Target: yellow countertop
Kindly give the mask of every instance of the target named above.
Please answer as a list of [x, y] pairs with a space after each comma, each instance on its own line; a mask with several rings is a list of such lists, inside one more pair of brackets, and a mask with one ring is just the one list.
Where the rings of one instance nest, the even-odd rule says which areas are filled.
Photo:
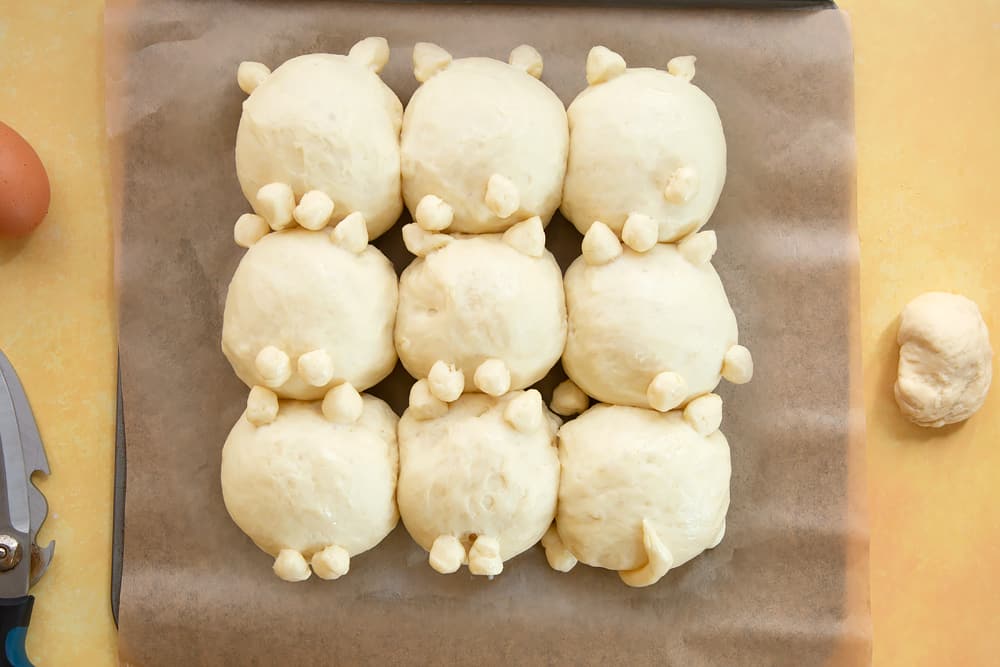
[[[995, 665], [1000, 625], [1000, 582], [993, 571], [1000, 560], [1000, 393], [995, 386], [984, 409], [966, 424], [932, 432], [911, 426], [900, 417], [891, 395], [896, 363], [895, 332], [898, 313], [909, 299], [932, 288], [961, 292], [978, 302], [991, 329], [994, 348], [1000, 356], [1000, 187], [996, 186], [1000, 107], [1000, 2], [994, 0], [934, 2], [842, 0], [855, 30], [863, 339], [867, 422], [874, 663], [879, 666]], [[29, 393], [55, 474], [39, 484], [52, 508], [41, 538], [57, 540], [56, 556], [48, 574], [33, 591], [37, 598], [27, 649], [37, 665], [109, 666], [116, 664], [116, 636], [109, 605], [116, 348], [102, 74], [103, 0], [0, 0], [0, 118], [23, 134], [42, 156], [52, 183], [52, 205], [46, 222], [26, 241], [0, 241], [0, 345], [15, 365]]]

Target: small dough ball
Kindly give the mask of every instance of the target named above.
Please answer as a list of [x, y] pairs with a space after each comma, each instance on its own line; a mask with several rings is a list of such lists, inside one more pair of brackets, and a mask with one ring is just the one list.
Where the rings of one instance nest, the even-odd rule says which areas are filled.
[[901, 348], [895, 394], [898, 405], [905, 416], [919, 426], [938, 427], [966, 420], [983, 406], [992, 380], [992, 354], [987, 327], [976, 303], [961, 295], [939, 292], [928, 292], [914, 299], [903, 309], [897, 340]]
[[647, 556], [643, 546], [642, 520], [648, 520], [673, 558], [673, 567], [677, 567], [714, 545], [723, 528], [729, 504], [730, 454], [726, 438], [719, 430], [705, 437], [695, 432], [677, 411], [665, 413], [623, 406], [596, 405], [579, 417], [560, 428], [559, 445], [562, 473], [556, 524], [560, 538], [571, 553], [585, 564], [619, 571], [635, 569], [646, 564]]
[[580, 257], [568, 269], [565, 278], [569, 333], [562, 363], [567, 375], [587, 394], [603, 402], [640, 407], [650, 407], [646, 389], [660, 372], [676, 372], [686, 383], [686, 394], [680, 399], [682, 404], [692, 398], [712, 391], [719, 384], [725, 354], [738, 340], [737, 322], [717, 273], [710, 263], [695, 265], [686, 260], [673, 245], [660, 244], [641, 254], [628, 249], [617, 259], [604, 265], [589, 265]]
[[478, 535], [498, 540], [500, 560], [507, 561], [537, 543], [547, 530], [555, 514], [560, 471], [554, 437], [560, 421], [538, 402], [544, 416], [534, 431], [522, 432], [511, 425], [505, 416], [508, 405], [527, 393], [516, 390], [496, 399], [482, 394], [466, 394], [450, 405], [446, 414], [430, 419], [415, 418], [407, 409], [399, 423], [400, 476], [397, 496], [404, 525], [415, 541], [429, 552], [439, 536], [457, 537], [467, 553]]
[[516, 250], [502, 240], [500, 235], [482, 235], [460, 238], [422, 258], [416, 259], [402, 272], [395, 338], [400, 359], [408, 372], [416, 378], [428, 377], [433, 364], [440, 360], [453, 365], [463, 372], [469, 392], [478, 366], [491, 358], [503, 361], [511, 373], [511, 389], [521, 389], [538, 381], [557, 363], [563, 351], [567, 328], [565, 301], [561, 272], [553, 256], [546, 251], [539, 257], [531, 257]]
[[[266, 385], [281, 397], [308, 400], [322, 398], [329, 388], [346, 381], [362, 392], [388, 375], [397, 361], [392, 336], [397, 300], [397, 280], [391, 263], [373, 245], [358, 254], [341, 248], [324, 232], [293, 229], [268, 234], [246, 251], [230, 283], [223, 320], [222, 348], [237, 375], [249, 386]], [[314, 387], [295, 370], [279, 387], [272, 386], [261, 375], [256, 363], [258, 353], [269, 346], [287, 355], [294, 370], [300, 356], [323, 349], [332, 361], [332, 376], [326, 384]]]
[[649, 216], [660, 225], [659, 241], [674, 241], [701, 228], [712, 215], [722, 190], [726, 174], [726, 144], [719, 115], [713, 101], [696, 86], [684, 79], [653, 68], [637, 68], [582, 91], [568, 109], [571, 132], [569, 159], [561, 211], [583, 234], [596, 220], [605, 223], [619, 236], [626, 220], [633, 212]]
[[236, 140], [237, 174], [246, 199], [255, 207], [258, 188], [273, 182], [288, 183], [297, 198], [314, 189], [327, 194], [335, 205], [330, 224], [335, 224], [354, 211], [362, 213], [367, 223], [369, 237], [374, 239], [393, 225], [402, 211], [398, 144], [402, 118], [402, 103], [370, 66], [346, 56], [327, 54], [309, 54], [290, 59], [261, 81], [244, 103]]
[[[412, 213], [425, 195], [437, 195], [455, 210], [449, 231], [472, 233], [502, 232], [519, 221], [538, 215], [546, 224], [560, 203], [569, 139], [565, 108], [559, 99], [546, 85], [516, 66], [488, 58], [457, 59], [420, 86], [406, 106], [401, 141], [403, 196]], [[491, 197], [492, 204], [487, 204], [487, 190], [493, 177]]]
[[376, 546], [396, 525], [398, 517], [395, 495], [398, 467], [396, 432], [397, 417], [388, 405], [376, 398], [365, 394], [362, 418], [350, 425], [335, 424], [324, 417], [319, 402], [281, 401], [277, 418], [270, 424], [255, 427], [243, 415], [232, 429], [222, 452], [221, 482], [225, 505], [232, 519], [262, 550], [276, 557], [283, 549], [298, 552], [307, 560], [330, 546], [341, 547], [352, 557]]

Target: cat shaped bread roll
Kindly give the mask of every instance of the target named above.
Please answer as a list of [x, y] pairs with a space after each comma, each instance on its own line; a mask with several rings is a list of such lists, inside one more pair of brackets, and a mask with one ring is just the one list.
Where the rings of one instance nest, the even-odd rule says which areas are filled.
[[694, 75], [694, 56], [671, 59], [666, 72], [650, 68], [627, 68], [623, 57], [599, 45], [591, 50], [587, 60], [587, 87], [569, 106], [570, 150], [561, 211], [584, 234], [596, 220], [604, 223], [619, 235], [630, 216], [644, 217], [656, 222], [658, 241], [675, 241], [699, 229], [708, 221], [718, 201], [726, 177], [726, 145], [719, 114], [713, 101], [691, 82]]
[[498, 575], [503, 569], [504, 563], [537, 543], [554, 519], [560, 471], [554, 437], [560, 421], [545, 408], [538, 390], [514, 391], [499, 398], [481, 394], [465, 394], [449, 405], [434, 398], [427, 389], [427, 380], [419, 380], [412, 389], [410, 405], [399, 422], [400, 474], [397, 495], [403, 524], [416, 542], [428, 552], [431, 567], [441, 573], [453, 573], [466, 563], [473, 575]]
[[288, 60], [271, 73], [262, 63], [243, 62], [238, 69], [238, 83], [249, 96], [244, 102], [235, 147], [237, 173], [243, 192], [256, 214], [275, 231], [297, 224], [307, 229], [318, 229], [358, 212], [367, 224], [369, 237], [375, 239], [394, 224], [402, 209], [400, 185], [399, 137], [402, 120], [402, 103], [379, 76], [390, 55], [386, 40], [373, 36], [357, 43], [346, 56], [320, 53], [308, 54]]
[[557, 96], [539, 80], [542, 69], [542, 57], [530, 46], [521, 46], [511, 51], [509, 64], [494, 59], [477, 57], [452, 60], [452, 56], [436, 45], [418, 42], [413, 53], [415, 78], [422, 83], [405, 108], [401, 141], [403, 197], [415, 220], [429, 231], [448, 229], [453, 232], [472, 233], [502, 232], [516, 223], [536, 215], [546, 224], [559, 206], [565, 172], [569, 137], [565, 108]]
[[336, 579], [348, 572], [351, 558], [376, 546], [399, 522], [395, 494], [398, 466], [396, 435], [397, 418], [387, 404], [371, 396], [341, 396], [339, 400], [316, 402], [279, 401], [257, 390], [251, 392], [246, 411], [233, 428], [223, 448], [221, 474], [224, 503], [234, 522], [264, 551], [274, 557], [274, 574], [287, 581], [302, 581], [313, 573], [324, 579]]
[[664, 413], [631, 407], [596, 405], [574, 420], [563, 425], [559, 432], [559, 453], [562, 469], [556, 525], [543, 542], [551, 565], [560, 571], [572, 567], [574, 558], [586, 564], [618, 571], [623, 581], [630, 586], [653, 585], [669, 571], [722, 542], [729, 503], [730, 455], [727, 440], [719, 430], [699, 435], [677, 411]]
[[395, 333], [396, 348], [405, 369], [416, 378], [429, 378], [431, 391], [440, 400], [453, 401], [464, 391], [478, 391], [496, 396], [513, 389], [522, 389], [540, 380], [558, 361], [565, 345], [567, 322], [561, 271], [553, 256], [545, 249], [545, 236], [540, 218], [534, 217], [510, 228], [503, 234], [456, 236], [427, 232], [414, 222], [403, 228], [404, 242], [417, 257], [402, 273]]
[[237, 267], [228, 290], [223, 319], [222, 348], [237, 375], [249, 386], [265, 386], [281, 397], [308, 400], [323, 398], [327, 392], [345, 383], [362, 392], [388, 375], [397, 361], [392, 337], [398, 293], [396, 275], [391, 264], [377, 248], [367, 244], [366, 228], [360, 214], [354, 214], [339, 223], [331, 232], [295, 228], [266, 234], [251, 245]]
[[721, 400], [712, 391], [723, 377], [734, 383], [749, 382], [753, 370], [750, 352], [738, 343], [737, 322], [721, 282], [709, 260], [717, 247], [715, 232], [699, 232], [676, 244], [655, 243], [655, 224], [637, 228], [632, 222], [625, 226], [625, 248], [607, 226], [599, 222], [589, 229], [583, 240], [583, 254], [569, 267], [564, 278], [569, 328], [562, 364], [569, 378], [587, 394], [603, 402], [667, 411], [685, 405], [685, 415], [704, 434], [716, 429], [721, 418]]

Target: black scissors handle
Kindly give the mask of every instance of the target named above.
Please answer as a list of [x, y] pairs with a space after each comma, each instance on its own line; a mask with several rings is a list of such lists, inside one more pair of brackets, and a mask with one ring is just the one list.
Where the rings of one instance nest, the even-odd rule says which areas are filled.
[[27, 656], [25, 648], [25, 640], [34, 602], [34, 596], [27, 595], [22, 597], [7, 599], [0, 599], [0, 647], [0, 667], [34, 667]]

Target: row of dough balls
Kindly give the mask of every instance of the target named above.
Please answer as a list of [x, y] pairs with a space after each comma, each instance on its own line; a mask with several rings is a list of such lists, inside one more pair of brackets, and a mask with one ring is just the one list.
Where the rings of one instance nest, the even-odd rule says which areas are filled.
[[624, 58], [602, 46], [592, 49], [585, 64], [588, 86], [566, 110], [557, 96], [541, 82], [542, 58], [530, 45], [514, 48], [507, 63], [484, 57], [456, 59], [435, 44], [418, 43], [413, 50], [414, 75], [422, 83], [405, 108], [379, 75], [388, 60], [390, 48], [383, 38], [371, 37], [358, 42], [347, 55], [310, 54], [290, 59], [272, 72], [262, 63], [243, 62], [238, 71], [238, 83], [247, 94], [236, 139], [237, 176], [254, 213], [242, 216], [236, 230], [237, 242], [248, 246], [267, 231], [297, 225], [314, 231], [358, 214], [373, 240], [396, 223], [404, 204], [427, 232], [498, 233], [535, 216], [545, 226], [560, 205], [565, 216], [584, 234], [596, 220], [622, 236], [630, 224], [633, 237], [667, 242], [681, 239], [702, 227], [714, 211], [726, 176], [726, 148], [720, 118], [712, 100], [693, 83], [694, 57], [673, 58], [666, 71], [627, 67]]
[[225, 504], [234, 521], [262, 550], [274, 556], [273, 572], [286, 581], [303, 581], [312, 575], [335, 580], [349, 571], [350, 559], [374, 547], [392, 531], [400, 517], [412, 538], [429, 553], [429, 564], [440, 573], [453, 573], [466, 563], [472, 575], [500, 575], [506, 562], [541, 541], [551, 568], [566, 572], [579, 561], [618, 571], [625, 584], [646, 587], [722, 539], [729, 499], [729, 447], [720, 430], [702, 435], [677, 411], [664, 413], [629, 407], [597, 405], [566, 425], [546, 409], [537, 390], [513, 391], [501, 397], [467, 393], [439, 412], [411, 406], [399, 420], [383, 401], [365, 394], [348, 408], [347, 401], [282, 401], [278, 407], [251, 393], [246, 411], [228, 436], [223, 452], [221, 477]]

